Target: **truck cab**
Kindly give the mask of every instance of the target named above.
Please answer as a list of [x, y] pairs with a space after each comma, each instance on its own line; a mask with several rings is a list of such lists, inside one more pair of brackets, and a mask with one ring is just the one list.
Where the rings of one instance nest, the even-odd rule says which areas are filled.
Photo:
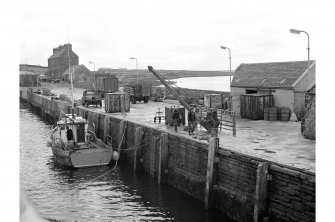
[[89, 105], [95, 105], [98, 106], [99, 104], [101, 108], [102, 106], [102, 100], [101, 95], [94, 90], [85, 90], [83, 93], [82, 101], [82, 105], [85, 106], [86, 104], [87, 108]]

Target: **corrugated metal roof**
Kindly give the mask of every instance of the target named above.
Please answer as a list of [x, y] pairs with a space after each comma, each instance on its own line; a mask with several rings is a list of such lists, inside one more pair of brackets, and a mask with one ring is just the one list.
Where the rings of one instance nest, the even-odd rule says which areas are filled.
[[[231, 87], [246, 87], [269, 88], [291, 88], [293, 83], [295, 83], [300, 76], [307, 70], [307, 61], [293, 61], [289, 62], [283, 62], [265, 63], [241, 64], [236, 70], [232, 82]], [[315, 73], [315, 65], [309, 71]], [[312, 60], [314, 61], [310, 61], [310, 67], [316, 61]]]

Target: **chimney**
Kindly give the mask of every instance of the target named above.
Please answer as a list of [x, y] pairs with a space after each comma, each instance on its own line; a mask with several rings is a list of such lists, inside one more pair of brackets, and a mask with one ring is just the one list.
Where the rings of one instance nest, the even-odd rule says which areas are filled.
[[65, 44], [64, 47], [67, 46], [65, 47], [71, 51], [72, 51], [72, 44], [68, 43], [69, 44]]

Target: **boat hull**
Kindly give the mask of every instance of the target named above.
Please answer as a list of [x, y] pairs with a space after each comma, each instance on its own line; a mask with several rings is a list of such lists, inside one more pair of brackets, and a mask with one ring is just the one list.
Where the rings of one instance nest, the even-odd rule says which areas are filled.
[[68, 151], [60, 149], [58, 146], [54, 145], [53, 147], [52, 145], [52, 150], [54, 158], [60, 165], [77, 168], [97, 166], [107, 165], [111, 162], [113, 150], [111, 149], [97, 147], [93, 148], [85, 149], [81, 149]]

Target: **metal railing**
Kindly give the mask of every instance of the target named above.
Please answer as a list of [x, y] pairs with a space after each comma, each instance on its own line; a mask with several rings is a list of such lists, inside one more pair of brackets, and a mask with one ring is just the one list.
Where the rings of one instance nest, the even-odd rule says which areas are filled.
[[[236, 123], [235, 112], [233, 111], [226, 110], [220, 109], [216, 109], [217, 113], [217, 117], [219, 121], [219, 128], [221, 132], [223, 130], [221, 129], [230, 130], [233, 132], [233, 136], [236, 136]], [[207, 113], [210, 108], [201, 108], [200, 107], [199, 112], [200, 119], [204, 121], [206, 119], [207, 115]]]

